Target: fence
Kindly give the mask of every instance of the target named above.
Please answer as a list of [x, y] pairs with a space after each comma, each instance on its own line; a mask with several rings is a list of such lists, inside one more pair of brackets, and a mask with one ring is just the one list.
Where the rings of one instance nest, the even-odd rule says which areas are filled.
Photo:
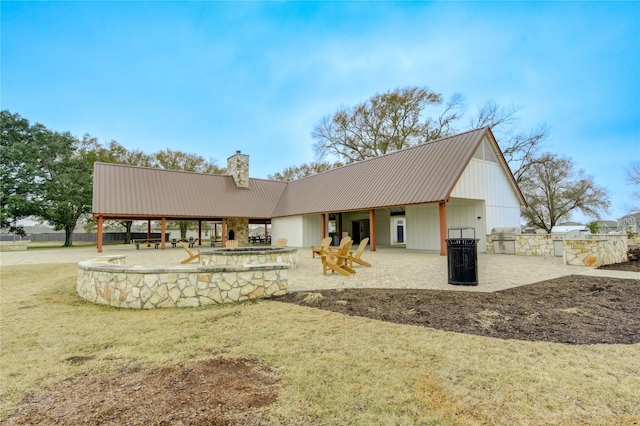
[[[29, 234], [25, 237], [21, 238], [17, 236], [15, 238], [16, 241], [25, 240], [29, 240], [33, 242], [65, 242], [65, 233], [57, 233], [45, 233]], [[112, 243], [124, 243], [125, 239], [125, 232], [105, 232], [103, 235], [103, 243], [107, 244]], [[97, 242], [97, 234], [93, 233], [73, 233], [73, 242]], [[131, 239], [147, 239], [148, 236], [147, 232], [131, 232]], [[13, 241], [14, 236], [10, 234], [0, 235], [0, 241]], [[151, 239], [161, 239], [161, 233], [159, 232], [151, 232]], [[169, 241], [171, 233], [165, 233], [165, 241]]]

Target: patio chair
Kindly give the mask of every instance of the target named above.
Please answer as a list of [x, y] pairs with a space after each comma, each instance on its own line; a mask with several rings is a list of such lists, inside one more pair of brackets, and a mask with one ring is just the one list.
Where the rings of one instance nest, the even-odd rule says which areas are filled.
[[179, 243], [184, 249], [188, 253], [189, 257], [181, 262], [181, 264], [185, 264], [191, 262], [192, 260], [196, 260], [200, 261], [200, 254], [199, 250], [191, 250], [188, 245], [188, 243], [180, 241]]
[[288, 240], [287, 238], [278, 238], [275, 243], [275, 247], [286, 247]]
[[366, 267], [371, 267], [371, 264], [361, 259], [361, 256], [368, 243], [369, 239], [368, 237], [361, 241], [358, 248], [355, 252], [351, 251], [349, 253], [349, 266], [353, 268], [353, 262], [355, 262]]
[[330, 254], [334, 254], [341, 251], [341, 250], [344, 246], [346, 244], [349, 242], [352, 242], [352, 238], [350, 236], [346, 236], [341, 239], [339, 247], [334, 251], [331, 247], [329, 247], [327, 248], [327, 252]]
[[227, 240], [226, 243], [226, 248], [237, 248], [238, 246], [238, 241], [236, 240]]
[[314, 259], [316, 254], [320, 255], [325, 251], [327, 250], [332, 240], [332, 238], [331, 237], [327, 237], [322, 239], [320, 246], [317, 249], [315, 246], [311, 246], [312, 254], [312, 256]]
[[321, 254], [323, 267], [323, 275], [327, 275], [327, 268], [331, 269], [332, 273], [337, 272], [342, 275], [348, 276], [357, 272], [347, 265], [349, 256], [349, 250], [352, 244], [352, 240], [348, 240], [338, 252], [331, 254], [326, 252]]

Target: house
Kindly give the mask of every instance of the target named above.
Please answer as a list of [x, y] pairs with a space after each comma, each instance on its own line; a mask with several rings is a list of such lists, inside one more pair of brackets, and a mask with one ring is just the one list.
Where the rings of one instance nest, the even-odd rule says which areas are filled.
[[617, 224], [618, 230], [625, 232], [629, 231], [638, 234], [640, 231], [640, 212], [637, 212], [626, 215], [622, 217], [617, 220]]
[[[290, 246], [305, 247], [313, 245], [329, 234], [337, 240], [344, 235], [350, 235], [356, 243], [366, 237], [370, 237], [370, 250], [374, 251], [377, 244], [406, 244], [406, 249], [435, 250], [445, 255], [448, 226], [469, 226], [475, 228], [479, 251], [486, 251], [485, 235], [494, 227], [520, 227], [520, 210], [526, 203], [490, 129], [485, 127], [436, 140], [290, 182], [249, 178], [249, 157], [239, 151], [228, 159], [228, 175], [216, 175], [139, 167], [116, 164], [96, 163], [94, 167], [93, 215], [101, 233], [102, 221], [108, 219], [162, 221], [164, 231], [167, 220], [192, 220], [222, 223], [223, 239], [235, 239], [247, 243], [249, 224], [270, 225], [272, 241], [282, 237], [287, 238]], [[101, 252], [101, 238], [97, 248]]]

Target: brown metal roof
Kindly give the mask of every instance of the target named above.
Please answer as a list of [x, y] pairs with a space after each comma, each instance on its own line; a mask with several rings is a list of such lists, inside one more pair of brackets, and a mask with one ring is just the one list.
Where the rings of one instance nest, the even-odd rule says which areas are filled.
[[290, 182], [283, 194], [273, 213], [273, 217], [328, 212], [336, 212], [437, 202], [448, 200], [450, 194], [487, 132], [491, 133], [487, 127], [422, 144]]
[[[142, 219], [151, 217], [184, 218], [217, 218], [228, 217], [267, 218], [306, 214], [350, 211], [447, 201], [452, 191], [486, 134], [500, 153], [500, 151], [489, 128], [482, 128], [422, 144], [290, 182], [250, 179], [250, 189], [237, 189], [232, 176], [205, 174], [103, 163], [94, 163], [94, 180], [93, 214], [116, 218], [133, 217]], [[503, 165], [523, 203], [524, 199], [504, 159], [500, 156]]]
[[94, 163], [93, 199], [92, 213], [112, 217], [123, 217], [212, 218], [226, 217], [271, 218], [272, 212], [287, 184], [283, 182], [255, 179], [250, 179], [249, 189], [237, 189], [232, 177], [227, 175], [216, 175], [103, 163]]

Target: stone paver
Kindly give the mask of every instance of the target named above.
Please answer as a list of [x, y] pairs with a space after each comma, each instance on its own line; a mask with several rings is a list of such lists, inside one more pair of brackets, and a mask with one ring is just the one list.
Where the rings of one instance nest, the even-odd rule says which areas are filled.
[[[310, 248], [300, 248], [298, 254], [298, 268], [289, 270], [288, 291], [306, 291], [347, 288], [407, 288], [491, 292], [573, 274], [604, 276], [614, 276], [640, 280], [640, 274], [627, 272], [600, 270], [585, 267], [564, 265], [561, 257], [536, 257], [484, 254], [478, 254], [478, 286], [459, 286], [447, 284], [447, 257], [434, 253], [379, 246], [376, 252], [364, 251], [363, 258], [373, 265], [370, 269], [354, 264], [357, 274], [347, 277], [335, 274], [322, 275], [321, 260], [317, 257], [312, 260]], [[20, 264], [75, 263], [99, 256], [94, 247], [73, 249], [55, 249], [0, 253], [0, 266]], [[126, 255], [126, 265], [177, 265], [188, 256], [183, 249], [168, 247], [165, 251], [142, 247], [137, 251], [134, 246], [105, 246], [103, 255]]]

